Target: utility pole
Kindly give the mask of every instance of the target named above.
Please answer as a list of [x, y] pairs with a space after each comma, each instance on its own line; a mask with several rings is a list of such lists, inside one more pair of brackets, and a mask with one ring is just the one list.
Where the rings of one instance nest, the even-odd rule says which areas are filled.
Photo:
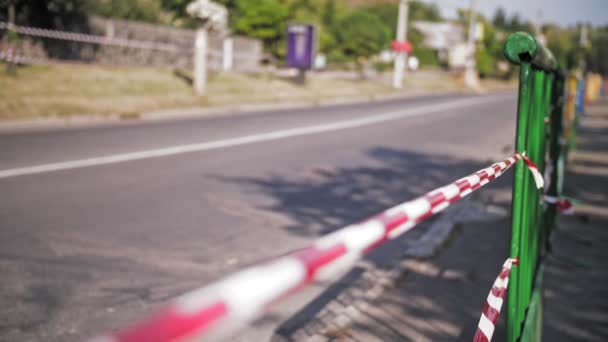
[[8, 9], [8, 17], [9, 27], [12, 29], [15, 22], [15, 6], [14, 1], [10, 1]]
[[536, 36], [540, 36], [542, 33], [542, 26], [543, 16], [543, 12], [541, 8], [540, 7], [537, 11], [536, 16], [535, 29], [536, 33], [535, 31]]
[[547, 39], [543, 32], [542, 27], [543, 29], [543, 12], [541, 8], [538, 8], [536, 18], [534, 26], [535, 28], [535, 33], [537, 40], [542, 44], [540, 45], [546, 46], [547, 44]]
[[583, 23], [581, 27], [580, 34], [580, 39], [579, 43], [581, 47], [586, 48], [589, 46], [588, 31], [587, 25]]
[[198, 96], [202, 96], [206, 93], [207, 75], [207, 60], [208, 38], [208, 29], [206, 24], [202, 27], [197, 29], [195, 39], [194, 66], [194, 75], [193, 80], [195, 92]]
[[469, 13], [469, 22], [467, 46], [468, 57], [467, 59], [465, 73], [465, 82], [468, 86], [473, 87], [478, 87], [478, 81], [475, 66], [475, 28], [476, 22], [475, 18], [476, 4], [476, 0], [471, 0], [471, 3]]
[[[582, 49], [586, 49], [589, 47], [588, 30], [587, 25], [583, 23], [580, 28], [579, 47]], [[586, 63], [585, 58], [580, 58], [579, 63], [579, 68], [584, 78], [584, 76], [586, 72]]]
[[[408, 8], [409, 5], [408, 0], [400, 0], [399, 9], [396, 38], [397, 42], [402, 43], [406, 42], [407, 36], [407, 30]], [[394, 62], [394, 71], [393, 84], [394, 88], [403, 88], [403, 81], [406, 67], [407, 55], [407, 51], [397, 51]]]
[[194, 66], [193, 83], [195, 91], [198, 96], [203, 96], [206, 90], [207, 76], [207, 64], [208, 34], [209, 30], [225, 32], [227, 23], [228, 13], [225, 7], [209, 0], [195, 0], [187, 6], [187, 11], [189, 15], [197, 19], [201, 22], [201, 26], [196, 31], [194, 50]]

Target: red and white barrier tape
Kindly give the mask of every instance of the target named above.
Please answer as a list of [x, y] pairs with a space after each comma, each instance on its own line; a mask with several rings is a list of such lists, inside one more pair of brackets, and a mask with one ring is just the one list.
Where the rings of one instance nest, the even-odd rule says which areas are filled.
[[568, 199], [555, 197], [554, 196], [544, 195], [543, 197], [544, 201], [550, 204], [554, 204], [560, 213], [564, 214], [565, 215], [570, 215], [574, 214], [574, 207], [572, 203]]
[[509, 277], [511, 270], [513, 264], [518, 265], [518, 259], [514, 258], [509, 258], [504, 263], [500, 274], [496, 279], [488, 296], [482, 312], [476, 333], [473, 340], [475, 342], [487, 342], [491, 341], [495, 328], [496, 323], [499, 317], [500, 313], [508, 287]]
[[537, 189], [543, 188], [544, 184], [544, 178], [542, 174], [538, 168], [530, 159], [525, 156], [525, 152], [522, 152], [521, 154], [524, 161], [528, 167], [534, 179]]
[[[260, 315], [272, 304], [312, 282], [328, 280], [354, 264], [357, 259], [384, 242], [408, 231], [421, 221], [445, 209], [451, 204], [498, 177], [518, 160], [527, 159], [523, 153], [518, 153], [502, 161], [417, 198], [389, 209], [363, 222], [351, 225], [320, 238], [311, 246], [236, 273], [208, 286], [183, 295], [172, 302], [169, 307], [151, 319], [114, 335], [94, 340], [108, 342], [144, 341], [148, 342], [184, 340], [194, 337], [208, 339], [225, 338]], [[538, 172], [536, 165], [526, 160], [530, 172]]]

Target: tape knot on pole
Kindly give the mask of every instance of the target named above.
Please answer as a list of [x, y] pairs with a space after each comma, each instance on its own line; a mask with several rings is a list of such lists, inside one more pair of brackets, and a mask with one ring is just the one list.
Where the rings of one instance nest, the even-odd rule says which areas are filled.
[[565, 198], [562, 198], [546, 195], [543, 198], [545, 202], [555, 206], [558, 210], [559, 212], [563, 214], [568, 215], [574, 214], [574, 206], [571, 201]]
[[544, 180], [542, 174], [539, 169], [537, 165], [530, 159], [526, 156], [525, 151], [518, 154], [524, 161], [532, 175], [534, 179], [537, 189], [540, 189], [544, 187]]

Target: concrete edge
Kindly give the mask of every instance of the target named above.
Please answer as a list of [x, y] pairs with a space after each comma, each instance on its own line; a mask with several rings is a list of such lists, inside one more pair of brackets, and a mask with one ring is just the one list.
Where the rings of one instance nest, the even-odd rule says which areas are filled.
[[4, 133], [53, 129], [75, 128], [134, 123], [204, 118], [231, 115], [241, 115], [254, 114], [266, 111], [271, 111], [312, 108], [318, 108], [352, 104], [368, 103], [411, 98], [434, 95], [463, 95], [468, 94], [473, 95], [478, 93], [465, 90], [415, 91], [405, 93], [376, 94], [359, 97], [341, 97], [322, 99], [311, 101], [268, 103], [250, 103], [222, 106], [196, 107], [179, 108], [144, 112], [138, 115], [86, 115], [88, 114], [70, 116], [63, 118], [59, 117], [41, 118], [0, 122], [0, 133]]

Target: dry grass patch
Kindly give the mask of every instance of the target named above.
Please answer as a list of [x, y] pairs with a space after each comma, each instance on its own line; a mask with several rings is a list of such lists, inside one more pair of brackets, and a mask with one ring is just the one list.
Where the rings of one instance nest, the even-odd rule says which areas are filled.
[[[187, 78], [168, 68], [140, 67], [118, 67], [87, 65], [49, 65], [20, 67], [16, 76], [9, 76], [0, 70], [0, 120], [26, 119], [44, 117], [61, 117], [77, 115], [115, 115], [126, 118], [138, 118], [142, 112], [164, 109], [205, 106], [217, 106], [279, 102], [312, 102], [334, 98], [368, 98], [375, 95], [395, 93], [388, 85], [391, 79], [385, 74], [384, 79], [368, 80], [357, 80], [339, 79], [318, 75], [310, 75], [306, 86], [299, 85], [288, 79], [265, 74], [218, 73], [210, 75], [206, 97], [196, 97]], [[439, 90], [462, 89], [462, 85], [437, 70], [409, 74], [406, 79], [407, 85], [402, 92], [414, 90]]]

